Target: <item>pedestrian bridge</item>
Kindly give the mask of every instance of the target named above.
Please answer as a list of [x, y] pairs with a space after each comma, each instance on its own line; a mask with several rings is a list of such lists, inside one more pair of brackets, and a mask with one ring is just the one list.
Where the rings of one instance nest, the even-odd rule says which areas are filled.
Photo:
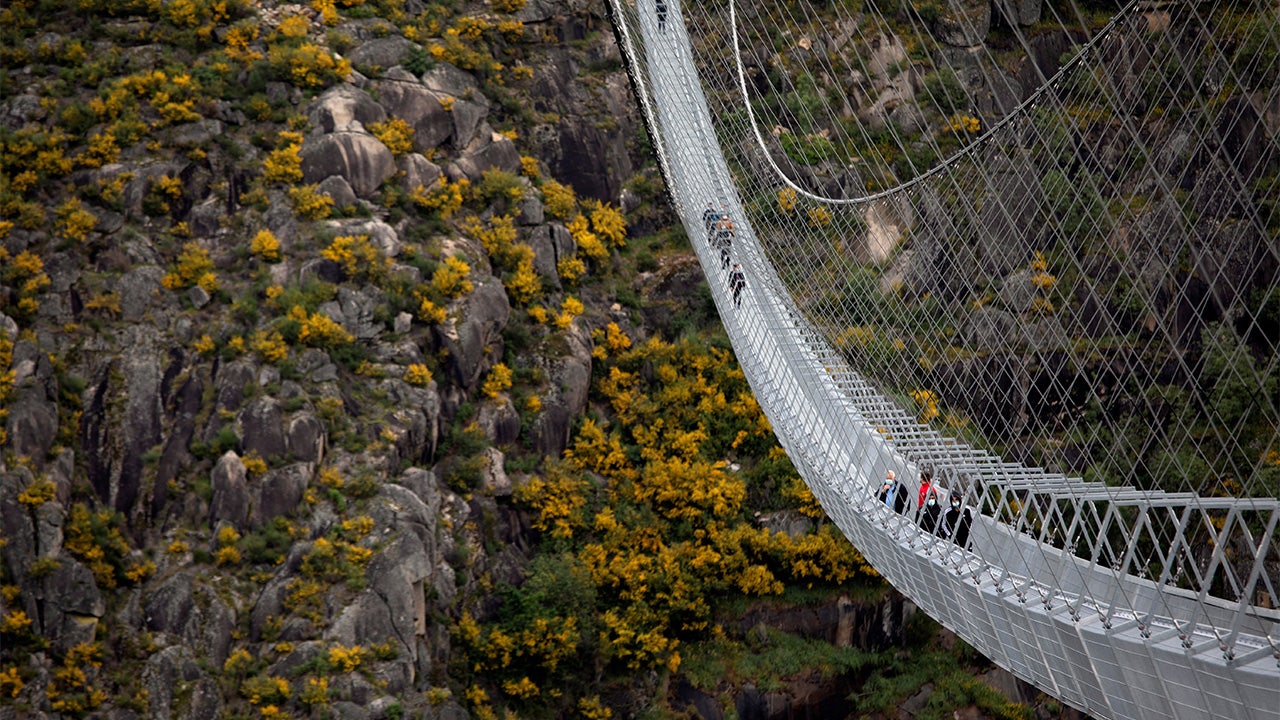
[[[921, 608], [1003, 667], [1077, 709], [1110, 718], [1280, 718], [1280, 352], [1280, 229], [1278, 36], [1274, 3], [1131, 3], [1110, 19], [1073, 3], [961, 2], [914, 3], [669, 0], [660, 19], [651, 0], [609, 0], [613, 23], [675, 207], [700, 259], [737, 357], [785, 449], [829, 515], [880, 573]], [[928, 471], [943, 495], [959, 495], [976, 514], [967, 548], [921, 530], [911, 513], [895, 514], [875, 497], [888, 469], [911, 487]], [[731, 253], [747, 279], [736, 309], [718, 252], [708, 241], [702, 214], [710, 202], [736, 223]]]

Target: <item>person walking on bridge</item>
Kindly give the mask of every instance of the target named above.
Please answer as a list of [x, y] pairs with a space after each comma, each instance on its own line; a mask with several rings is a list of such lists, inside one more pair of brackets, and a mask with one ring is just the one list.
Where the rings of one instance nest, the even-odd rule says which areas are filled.
[[730, 253], [735, 233], [734, 224], [727, 213], [723, 213], [718, 225], [715, 237], [714, 246], [719, 250], [722, 270], [729, 268], [730, 258]]
[[740, 296], [742, 291], [745, 286], [745, 276], [739, 263], [735, 263], [729, 277], [729, 286], [731, 290], [735, 308], [740, 308]]
[[707, 207], [702, 216], [706, 235], [706, 240], [709, 245], [713, 244], [714, 238], [714, 234], [720, 220], [721, 212], [715, 209], [712, 201], [708, 201]]
[[665, 32], [665, 26], [668, 10], [666, 0], [655, 0], [655, 10], [660, 32]]
[[949, 508], [942, 518], [942, 536], [949, 539], [961, 548], [966, 548], [968, 543], [972, 518], [971, 512], [968, 507], [963, 507], [962, 499], [959, 495], [953, 494], [950, 499]]
[[887, 473], [878, 496], [879, 500], [899, 514], [904, 513], [908, 506], [907, 487], [896, 479], [896, 473], [891, 469]]
[[938, 503], [938, 494], [934, 491], [930, 491], [924, 505], [921, 509], [919, 524], [922, 530], [935, 535], [942, 536], [941, 508]]

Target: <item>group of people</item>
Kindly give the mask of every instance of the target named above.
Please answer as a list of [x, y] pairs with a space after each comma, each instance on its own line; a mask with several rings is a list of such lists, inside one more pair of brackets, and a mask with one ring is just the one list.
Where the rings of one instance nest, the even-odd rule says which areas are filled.
[[973, 516], [969, 508], [965, 507], [959, 494], [950, 494], [949, 507], [945, 512], [940, 506], [938, 492], [933, 486], [931, 474], [927, 472], [921, 474], [921, 482], [915, 507], [910, 506], [909, 491], [904, 483], [898, 480], [894, 471], [889, 470], [878, 494], [878, 499], [899, 514], [914, 513], [921, 528], [939, 537], [950, 540], [962, 548], [967, 547]]
[[[703, 214], [704, 227], [707, 233], [707, 242], [719, 252], [722, 270], [729, 269], [731, 258], [731, 251], [736, 232], [733, 222], [724, 206], [717, 210], [710, 200]], [[739, 263], [734, 262], [729, 274], [728, 283], [731, 290], [735, 308], [740, 307], [741, 293], [746, 284], [745, 275]]]

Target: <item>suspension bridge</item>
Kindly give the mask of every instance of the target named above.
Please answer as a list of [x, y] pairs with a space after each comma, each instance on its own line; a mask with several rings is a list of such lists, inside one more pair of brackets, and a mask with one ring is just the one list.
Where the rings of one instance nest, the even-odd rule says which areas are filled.
[[[737, 357], [785, 449], [829, 516], [884, 577], [925, 611], [1001, 666], [1072, 707], [1108, 718], [1280, 718], [1280, 240], [1280, 152], [1280, 26], [1273, 1], [1130, 3], [1100, 17], [1098, 4], [970, 1], [756, 2], [609, 0], [612, 19], [673, 203], [696, 249]], [[942, 498], [959, 497], [974, 517], [964, 546], [920, 523], [915, 492], [923, 477]], [[907, 482], [910, 503], [899, 513], [876, 496], [889, 470]], [[733, 221], [731, 243], [717, 240], [707, 207]], [[746, 287], [734, 298], [731, 264], [739, 263]]]

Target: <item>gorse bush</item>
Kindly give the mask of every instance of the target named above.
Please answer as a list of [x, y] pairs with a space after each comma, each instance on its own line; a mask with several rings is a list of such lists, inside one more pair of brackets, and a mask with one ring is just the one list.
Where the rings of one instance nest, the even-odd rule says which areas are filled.
[[209, 292], [217, 291], [219, 284], [214, 271], [214, 265], [208, 251], [195, 242], [189, 242], [184, 245], [175, 267], [161, 279], [165, 288], [173, 290], [182, 289], [197, 285]]

